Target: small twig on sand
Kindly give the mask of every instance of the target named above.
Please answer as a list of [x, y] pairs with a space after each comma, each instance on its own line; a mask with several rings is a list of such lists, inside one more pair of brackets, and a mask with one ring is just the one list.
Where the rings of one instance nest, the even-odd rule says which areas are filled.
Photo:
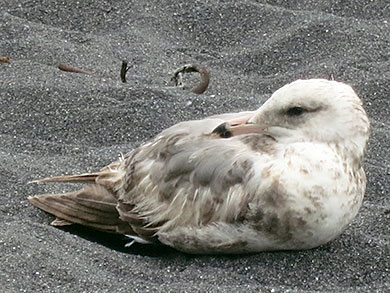
[[63, 64], [61, 64], [57, 67], [61, 70], [66, 72], [79, 73], [90, 75], [93, 75], [93, 73], [88, 71], [86, 71], [82, 69]]
[[124, 83], [128, 82], [126, 80], [126, 76], [127, 72], [131, 67], [132, 66], [128, 66], [128, 62], [125, 60], [123, 60], [122, 63], [120, 75], [121, 79], [122, 82]]
[[0, 56], [0, 63], [10, 63], [9, 58], [8, 56]]
[[205, 92], [208, 87], [210, 79], [210, 74], [204, 66], [200, 65], [192, 64], [188, 64], [176, 70], [173, 77], [171, 79], [175, 84], [177, 86], [181, 86], [182, 82], [180, 77], [182, 73], [193, 72], [197, 72], [200, 74], [201, 80], [199, 84], [190, 90], [194, 93], [197, 94], [201, 94]]
[[120, 73], [121, 81], [124, 83], [128, 82], [126, 80], [126, 74], [128, 70], [128, 63], [125, 59], [124, 61], [123, 59]]

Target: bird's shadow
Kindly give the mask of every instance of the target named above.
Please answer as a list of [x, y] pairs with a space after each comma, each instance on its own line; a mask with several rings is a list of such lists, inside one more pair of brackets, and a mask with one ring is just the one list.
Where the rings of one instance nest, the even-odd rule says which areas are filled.
[[124, 246], [132, 240], [123, 235], [112, 233], [105, 232], [93, 229], [77, 224], [73, 224], [73, 225], [61, 227], [60, 229], [80, 237], [87, 240], [117, 251], [124, 253], [134, 254], [139, 255], [152, 257], [171, 256], [181, 254], [181, 252], [167, 246], [159, 244], [141, 244], [135, 243], [128, 247]]

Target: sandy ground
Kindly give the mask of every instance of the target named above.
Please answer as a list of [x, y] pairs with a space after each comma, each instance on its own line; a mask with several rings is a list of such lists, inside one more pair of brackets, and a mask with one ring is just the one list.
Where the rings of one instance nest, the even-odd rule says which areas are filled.
[[[389, 196], [390, 174], [390, 101], [389, 97], [390, 63], [390, 4], [386, 1], [309, 1], [265, 1], [180, 1], [118, 1], [22, 1], [0, 0], [0, 56], [9, 56], [11, 63], [0, 63], [0, 282], [1, 292], [132, 292], [137, 291], [208, 292], [388, 292], [390, 288], [390, 201]], [[75, 190], [78, 186], [25, 184], [30, 180], [47, 176], [91, 171], [100, 168], [178, 121], [201, 118], [212, 114], [257, 108], [275, 89], [292, 80], [313, 77], [333, 78], [352, 84], [364, 101], [372, 123], [372, 132], [368, 156], [365, 165], [369, 180], [365, 201], [356, 219], [342, 236], [327, 245], [308, 251], [267, 253], [239, 256], [190, 256], [163, 247], [135, 245], [125, 250], [123, 238], [78, 227], [59, 229], [50, 226], [51, 216], [30, 205], [26, 196], [42, 193]], [[173, 88], [169, 81], [175, 69], [187, 63], [201, 63], [210, 70], [212, 77], [209, 89], [202, 95], [195, 95], [186, 90]], [[92, 76], [59, 71], [57, 67], [60, 63], [76, 66], [96, 73]], [[128, 83], [121, 83], [119, 76], [122, 59], [129, 60]]]

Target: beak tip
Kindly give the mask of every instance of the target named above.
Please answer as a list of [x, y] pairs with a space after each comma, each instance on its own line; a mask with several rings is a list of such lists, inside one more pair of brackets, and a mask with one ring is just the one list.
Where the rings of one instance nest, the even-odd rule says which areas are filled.
[[230, 126], [226, 121], [215, 128], [212, 132], [212, 133], [217, 135], [221, 137], [222, 138], [230, 138], [232, 136], [232, 132], [229, 130], [229, 126]]

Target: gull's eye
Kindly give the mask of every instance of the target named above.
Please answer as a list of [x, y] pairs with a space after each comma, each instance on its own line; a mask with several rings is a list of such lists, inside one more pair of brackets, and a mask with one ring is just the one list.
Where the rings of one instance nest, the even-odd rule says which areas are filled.
[[292, 107], [287, 110], [286, 114], [289, 116], [299, 116], [303, 114], [303, 113], [307, 111], [304, 108], [300, 107], [296, 106], [298, 107]]

